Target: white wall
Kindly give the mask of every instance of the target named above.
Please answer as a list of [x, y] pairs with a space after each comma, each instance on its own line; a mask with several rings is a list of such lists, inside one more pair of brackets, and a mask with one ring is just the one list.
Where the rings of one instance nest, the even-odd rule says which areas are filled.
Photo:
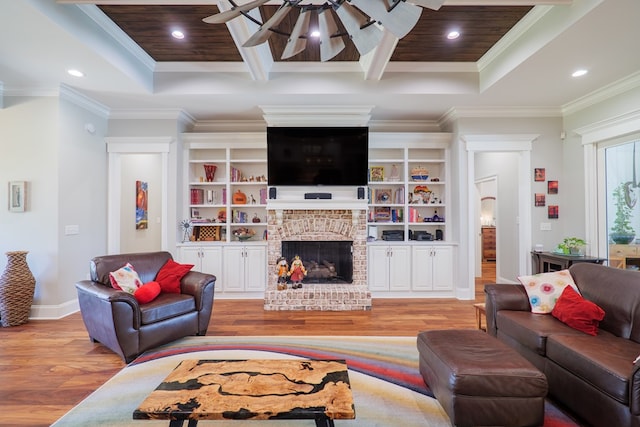
[[[0, 159], [0, 207], [0, 237], [0, 250], [4, 252], [12, 250], [28, 250], [27, 260], [36, 279], [36, 290], [31, 315], [38, 317], [58, 317], [69, 312], [76, 306], [75, 282], [86, 277], [88, 273], [88, 254], [104, 253], [106, 231], [104, 190], [106, 186], [106, 152], [100, 136], [106, 127], [106, 120], [57, 97], [28, 98], [24, 97], [6, 97], [4, 109], [0, 110], [0, 141], [2, 152]], [[27, 210], [22, 214], [7, 211], [7, 181], [27, 180]], [[78, 225], [78, 235], [64, 235], [65, 225]], [[96, 125], [96, 134], [91, 136], [84, 129], [84, 124], [90, 121]], [[7, 260], [1, 259], [0, 268], [4, 269]]]
[[[0, 145], [2, 154], [0, 160], [0, 251], [4, 252], [18, 250], [28, 250], [27, 261], [36, 280], [34, 303], [61, 302], [57, 295], [58, 285], [58, 264], [59, 260], [57, 227], [58, 219], [58, 147], [59, 143], [58, 122], [58, 99], [54, 97], [44, 98], [31, 98], [5, 97], [5, 109], [0, 110]], [[27, 181], [26, 211], [22, 213], [8, 212], [8, 182], [15, 180]], [[7, 262], [4, 255], [0, 260], [0, 267], [3, 271]]]

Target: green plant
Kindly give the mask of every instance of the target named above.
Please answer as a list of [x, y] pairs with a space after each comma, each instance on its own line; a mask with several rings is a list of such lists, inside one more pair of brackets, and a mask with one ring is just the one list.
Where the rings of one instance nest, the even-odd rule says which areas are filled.
[[616, 211], [613, 226], [611, 229], [612, 233], [627, 235], [631, 235], [636, 234], [630, 222], [632, 213], [632, 209], [626, 203], [624, 191], [625, 191], [623, 182], [615, 188], [613, 193], [614, 203], [616, 207]]
[[582, 248], [586, 245], [586, 241], [582, 239], [575, 237], [569, 237], [564, 239], [562, 243], [558, 244], [558, 249], [567, 254], [572, 253], [577, 253]]

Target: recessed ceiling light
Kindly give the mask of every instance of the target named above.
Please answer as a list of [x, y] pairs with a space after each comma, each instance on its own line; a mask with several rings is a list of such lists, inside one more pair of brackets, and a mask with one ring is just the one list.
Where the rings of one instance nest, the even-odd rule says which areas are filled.
[[461, 34], [459, 33], [461, 32], [457, 31], [453, 30], [448, 33], [446, 37], [448, 38], [446, 39], [453, 40], [459, 38]]
[[586, 75], [588, 72], [588, 70], [584, 69], [578, 69], [572, 73], [572, 77], [578, 77]]
[[185, 38], [185, 35], [182, 31], [178, 30], [173, 30], [171, 33], [172, 37], [173, 37], [176, 39], [181, 40]]
[[84, 73], [82, 71], [75, 69], [68, 69], [67, 72], [70, 75], [76, 77], [84, 77]]
[[320, 36], [320, 32], [319, 30], [315, 30], [313, 31], [312, 31], [310, 35], [312, 36], [310, 37], [319, 38]]

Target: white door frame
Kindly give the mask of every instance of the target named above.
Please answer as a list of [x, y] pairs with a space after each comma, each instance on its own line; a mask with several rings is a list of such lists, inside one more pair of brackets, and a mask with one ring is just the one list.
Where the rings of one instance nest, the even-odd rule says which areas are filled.
[[169, 159], [170, 145], [175, 140], [171, 137], [106, 137], [105, 141], [107, 145], [108, 159], [108, 181], [107, 254], [120, 254], [121, 212], [121, 179], [122, 155], [131, 154], [161, 154], [162, 170], [161, 180], [162, 184], [161, 193], [163, 195], [161, 205], [161, 250], [168, 250], [168, 199], [167, 195], [168, 187]]
[[[475, 209], [475, 152], [513, 152], [518, 154], [518, 231], [519, 235], [518, 258], [518, 271], [522, 274], [530, 274], [531, 228], [531, 183], [532, 173], [530, 163], [532, 143], [540, 135], [530, 134], [498, 134], [494, 135], [462, 135], [461, 139], [465, 142], [467, 153], [467, 204], [470, 208], [468, 210], [467, 224], [475, 224], [475, 219], [479, 214]], [[469, 289], [475, 289], [476, 252], [475, 241], [475, 226], [468, 226], [467, 231], [467, 258], [470, 264], [468, 270], [468, 279]]]

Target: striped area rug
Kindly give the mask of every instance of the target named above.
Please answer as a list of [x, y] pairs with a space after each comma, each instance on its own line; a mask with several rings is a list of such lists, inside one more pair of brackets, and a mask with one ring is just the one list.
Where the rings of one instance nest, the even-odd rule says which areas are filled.
[[[168, 374], [183, 359], [268, 359], [287, 358], [346, 359], [355, 403], [356, 420], [336, 420], [336, 426], [396, 426], [409, 427], [413, 426], [450, 427], [449, 420], [418, 372], [418, 355], [415, 338], [406, 337], [222, 337], [205, 336], [184, 338], [146, 353], [139, 357], [55, 423], [54, 427], [81, 426], [168, 426], [168, 421], [134, 421], [131, 414], [142, 401]], [[256, 427], [315, 426], [312, 420], [271, 420], [267, 421], [199, 421], [199, 426], [228, 425], [232, 427]], [[547, 401], [544, 427], [573, 427], [578, 425]]]

